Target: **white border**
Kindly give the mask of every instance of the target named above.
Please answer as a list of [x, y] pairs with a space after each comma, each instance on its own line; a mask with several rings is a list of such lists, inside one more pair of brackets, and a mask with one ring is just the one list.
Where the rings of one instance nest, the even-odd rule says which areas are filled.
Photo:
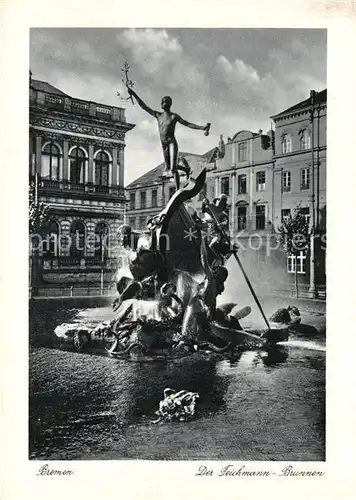
[[[355, 484], [355, 409], [353, 357], [354, 318], [353, 281], [355, 268], [353, 224], [355, 153], [355, 82], [354, 55], [356, 43], [355, 1], [262, 1], [239, 2], [235, 0], [215, 2], [204, 0], [172, 2], [136, 0], [132, 5], [112, 0], [98, 3], [93, 1], [6, 0], [2, 5], [1, 54], [1, 91], [2, 116], [5, 126], [2, 130], [1, 208], [4, 236], [1, 248], [1, 296], [2, 346], [0, 354], [2, 403], [1, 427], [2, 435], [1, 461], [2, 499], [121, 498], [125, 499], [192, 498], [250, 498], [317, 499], [354, 498]], [[323, 468], [327, 473], [323, 479], [278, 479], [195, 478], [198, 462], [57, 462], [60, 467], [76, 469], [75, 477], [36, 477], [39, 462], [28, 462], [27, 383], [28, 364], [27, 337], [27, 264], [27, 231], [28, 153], [26, 147], [17, 147], [28, 143], [28, 30], [30, 26], [112, 26], [113, 20], [122, 26], [247, 27], [328, 27], [328, 256], [327, 437], [327, 464], [310, 463], [310, 468]], [[280, 469], [281, 463], [249, 463], [250, 466]]]

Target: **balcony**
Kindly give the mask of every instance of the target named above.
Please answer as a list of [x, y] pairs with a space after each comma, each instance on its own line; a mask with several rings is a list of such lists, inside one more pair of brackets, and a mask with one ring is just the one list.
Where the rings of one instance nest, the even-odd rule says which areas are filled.
[[108, 106], [90, 101], [86, 101], [65, 96], [58, 95], [31, 89], [30, 92], [30, 105], [34, 107], [36, 106], [43, 107], [51, 110], [91, 117], [108, 122], [126, 122], [125, 109], [114, 106]]
[[82, 193], [89, 197], [93, 196], [94, 197], [100, 195], [104, 197], [116, 197], [125, 200], [125, 189], [120, 186], [115, 186], [95, 185], [91, 183], [74, 183], [67, 180], [60, 180], [60, 181], [48, 179], [40, 179], [39, 184], [39, 189], [42, 194], [49, 194], [78, 193]]
[[116, 258], [107, 258], [103, 260], [99, 257], [84, 257], [62, 256], [57, 257], [49, 256], [42, 256], [42, 265], [43, 269], [47, 271], [56, 270], [61, 270], [68, 269], [73, 271], [75, 270], [100, 269], [117, 269], [118, 264]]

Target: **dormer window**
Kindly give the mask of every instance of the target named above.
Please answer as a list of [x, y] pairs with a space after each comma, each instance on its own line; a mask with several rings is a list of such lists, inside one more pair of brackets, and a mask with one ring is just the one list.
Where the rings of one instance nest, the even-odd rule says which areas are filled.
[[282, 154], [284, 154], [292, 152], [292, 138], [290, 134], [284, 134], [282, 137]]

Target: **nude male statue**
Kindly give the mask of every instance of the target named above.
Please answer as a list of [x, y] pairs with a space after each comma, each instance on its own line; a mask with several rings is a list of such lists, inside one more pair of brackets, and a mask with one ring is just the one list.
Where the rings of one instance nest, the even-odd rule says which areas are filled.
[[153, 110], [148, 106], [143, 101], [131, 87], [127, 86], [127, 89], [130, 96], [134, 96], [140, 107], [152, 116], [153, 116], [157, 119], [159, 131], [165, 164], [165, 174], [171, 172], [175, 177], [177, 188], [179, 188], [179, 175], [178, 170], [184, 171], [189, 178], [190, 169], [186, 161], [184, 165], [177, 165], [178, 149], [178, 144], [175, 137], [175, 129], [177, 122], [192, 129], [203, 130], [205, 135], [208, 136], [210, 129], [210, 123], [208, 123], [204, 126], [197, 125], [189, 122], [180, 117], [178, 114], [171, 112], [172, 99], [168, 96], [164, 96], [161, 100], [161, 107], [163, 112]]

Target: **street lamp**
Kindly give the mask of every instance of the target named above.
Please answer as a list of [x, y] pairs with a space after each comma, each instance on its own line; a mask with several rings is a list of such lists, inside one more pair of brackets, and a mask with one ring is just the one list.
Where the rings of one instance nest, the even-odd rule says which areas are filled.
[[316, 298], [315, 273], [315, 173], [314, 150], [314, 140], [315, 136], [314, 127], [315, 102], [315, 98], [317, 94], [316, 90], [311, 90], [310, 93], [311, 106], [310, 108], [311, 136], [311, 155], [312, 177], [312, 207], [311, 211], [310, 246], [310, 282], [308, 294], [310, 298]]

